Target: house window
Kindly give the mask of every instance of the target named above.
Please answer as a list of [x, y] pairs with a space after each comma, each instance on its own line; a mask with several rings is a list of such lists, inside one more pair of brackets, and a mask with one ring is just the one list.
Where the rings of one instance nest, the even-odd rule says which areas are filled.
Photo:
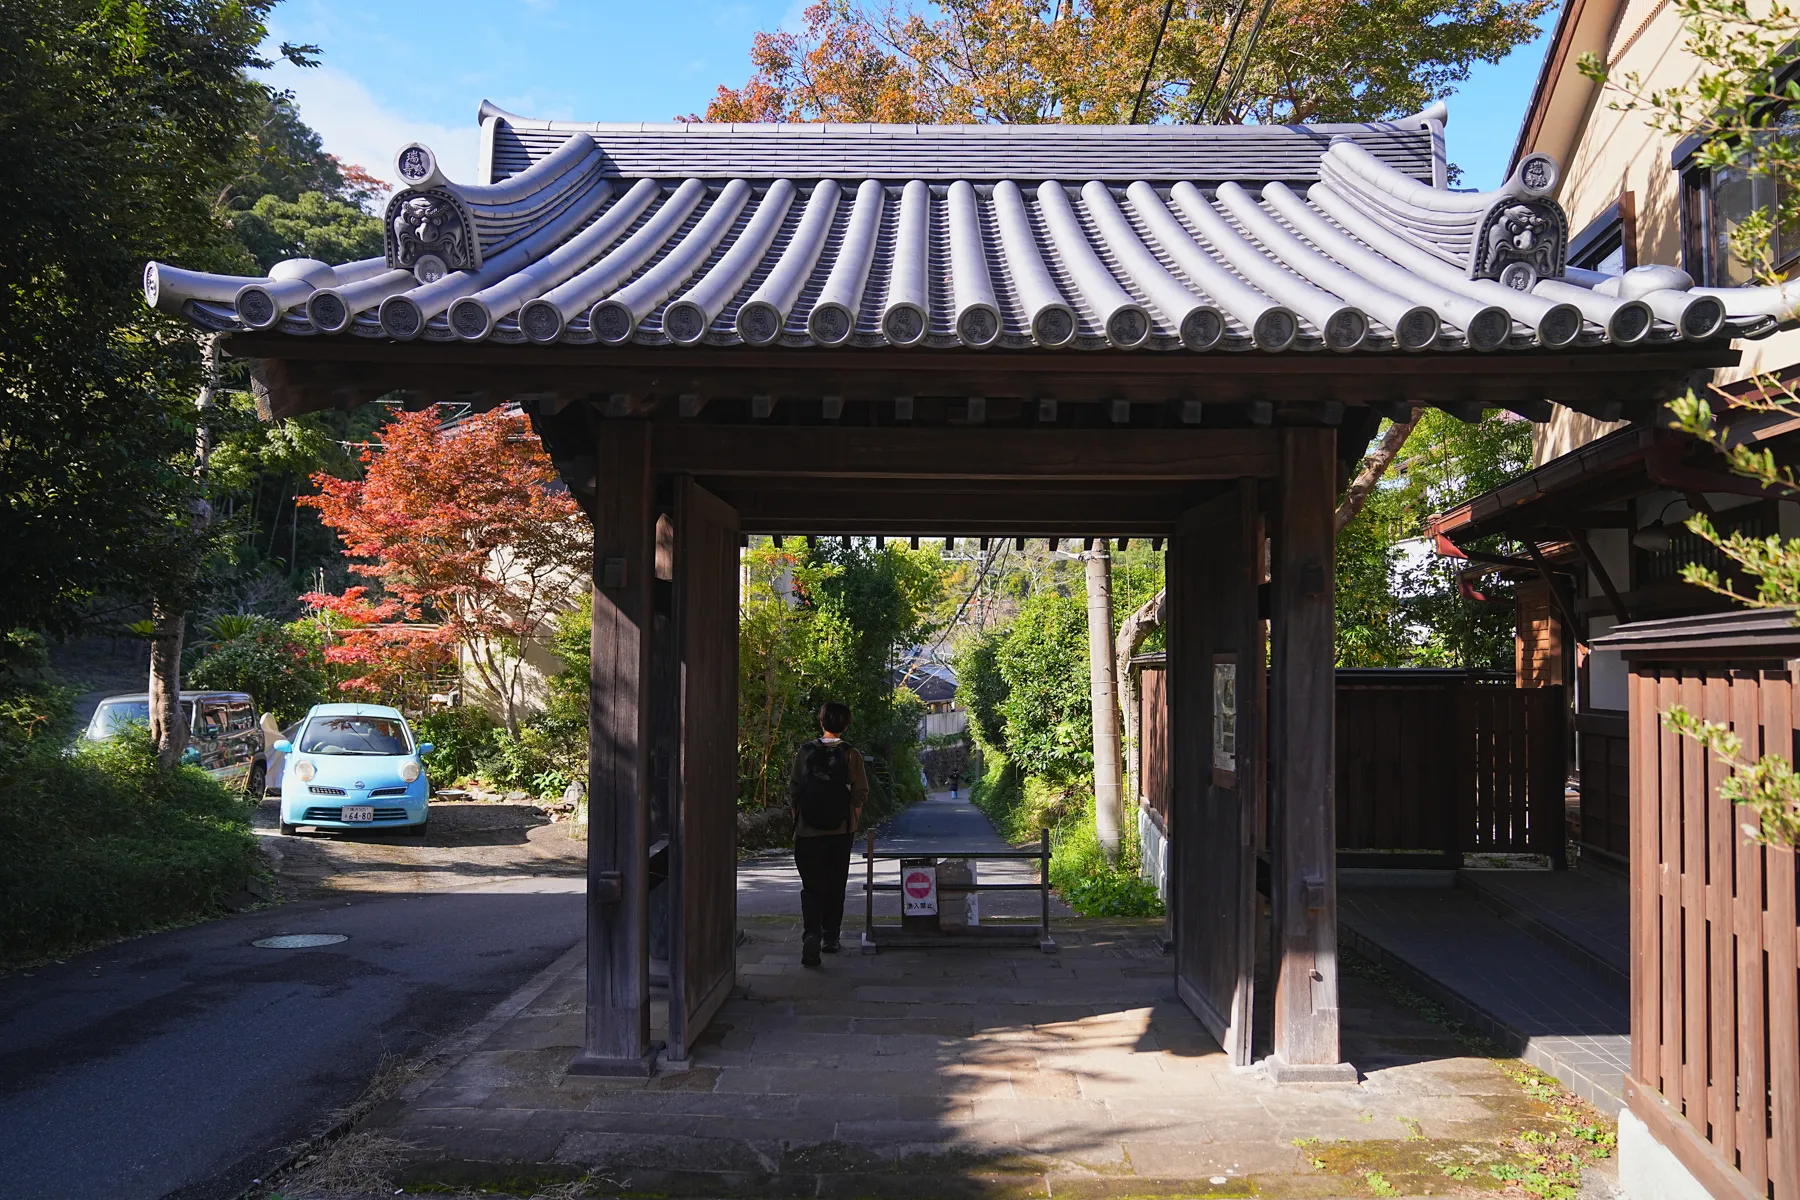
[[[1733, 247], [1732, 233], [1753, 214], [1765, 211], [1772, 217], [1789, 194], [1787, 186], [1768, 176], [1753, 174], [1739, 167], [1712, 169], [1691, 165], [1681, 169], [1683, 248], [1685, 268], [1706, 286], [1740, 286], [1754, 283], [1758, 265], [1744, 260]], [[1776, 229], [1767, 250], [1772, 268], [1784, 274], [1800, 256], [1800, 224], [1789, 223]], [[1800, 125], [1800, 110], [1789, 109], [1777, 116], [1770, 124], [1790, 132]]]
[[[1658, 550], [1647, 550], [1639, 546], [1633, 548], [1633, 585], [1639, 587], [1680, 582], [1683, 566], [1692, 563], [1717, 571], [1725, 584], [1740, 590], [1755, 584], [1753, 580], [1748, 583], [1742, 578], [1742, 567], [1711, 543], [1685, 528], [1685, 521], [1677, 520], [1669, 527], [1668, 547]], [[1766, 537], [1778, 528], [1779, 520], [1773, 502], [1763, 501], [1726, 510], [1711, 517], [1715, 530], [1722, 536], [1739, 533], [1756, 538]]]
[[1627, 192], [1570, 239], [1568, 262], [1570, 266], [1608, 274], [1619, 274], [1636, 265], [1635, 207], [1633, 194]]

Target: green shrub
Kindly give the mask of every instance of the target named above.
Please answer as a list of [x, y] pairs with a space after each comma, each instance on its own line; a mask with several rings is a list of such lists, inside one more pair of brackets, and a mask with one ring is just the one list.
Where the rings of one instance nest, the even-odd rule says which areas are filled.
[[993, 748], [984, 748], [985, 773], [971, 788], [971, 801], [991, 820], [1004, 839], [1015, 844], [1036, 840], [1043, 829], [1051, 830], [1052, 849], [1051, 884], [1067, 903], [1083, 916], [1155, 916], [1164, 910], [1152, 884], [1141, 876], [1141, 852], [1134, 823], [1123, 829], [1118, 863], [1107, 865], [1097, 837], [1091, 792], [1082, 788], [1058, 785], [1036, 776], [1023, 776], [1015, 762]]
[[540, 798], [560, 796], [577, 775], [585, 772], [585, 752], [578, 763], [571, 759], [570, 748], [556, 730], [534, 722], [522, 726], [516, 738], [501, 726], [490, 731], [487, 744], [477, 761], [476, 774], [495, 788], [526, 791]]
[[[50, 736], [30, 733], [17, 718], [1, 722], [0, 739], [0, 962], [15, 963], [66, 952], [98, 941], [216, 913], [256, 868], [256, 840], [248, 825], [246, 800], [195, 767], [159, 770], [146, 730], [130, 729], [104, 743], [86, 744], [69, 754]], [[48, 711], [61, 702], [54, 696], [39, 696], [35, 706]], [[29, 702], [15, 692], [10, 698], [13, 713]]]
[[482, 757], [488, 752], [491, 735], [498, 727], [494, 719], [475, 705], [435, 710], [417, 721], [414, 728], [418, 741], [433, 743], [434, 750], [427, 760], [428, 771], [435, 784], [449, 784], [475, 775]]
[[227, 614], [214, 619], [208, 627], [215, 640], [202, 646], [200, 658], [186, 672], [185, 686], [248, 692], [263, 712], [273, 712], [282, 726], [301, 718], [312, 705], [325, 701], [327, 684], [320, 657], [313, 648], [297, 638], [289, 628], [263, 617]]
[[1003, 837], [1010, 842], [1022, 841], [1025, 834], [1017, 828], [1017, 815], [1024, 799], [1023, 787], [1018, 770], [1004, 753], [987, 747], [983, 753], [984, 773], [972, 785], [970, 791], [971, 803], [986, 815]]
[[1151, 882], [1141, 876], [1141, 852], [1134, 823], [1128, 822], [1121, 832], [1121, 843], [1117, 863], [1108, 865], [1099, 843], [1091, 802], [1068, 813], [1052, 830], [1051, 885], [1078, 914], [1089, 917], [1160, 916], [1165, 909]]

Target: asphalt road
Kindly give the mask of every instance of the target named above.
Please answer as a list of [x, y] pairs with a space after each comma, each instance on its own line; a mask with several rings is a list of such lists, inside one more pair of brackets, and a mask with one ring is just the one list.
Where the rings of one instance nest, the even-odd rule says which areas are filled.
[[[313, 1131], [322, 1115], [357, 1098], [387, 1052], [405, 1055], [466, 1026], [581, 939], [583, 881], [537, 877], [457, 891], [304, 901], [134, 940], [0, 981], [0, 1196], [35, 1200], [235, 1197], [275, 1161], [281, 1148]], [[288, 933], [339, 933], [349, 940], [317, 949], [257, 949], [252, 940]]]

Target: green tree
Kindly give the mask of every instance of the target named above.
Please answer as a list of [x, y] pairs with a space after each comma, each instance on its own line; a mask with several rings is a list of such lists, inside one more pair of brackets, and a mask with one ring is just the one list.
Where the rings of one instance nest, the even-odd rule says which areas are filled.
[[977, 738], [986, 746], [1002, 751], [1006, 750], [1005, 719], [1002, 708], [1007, 696], [1007, 684], [1000, 668], [1000, 654], [1005, 638], [999, 630], [979, 630], [966, 640], [954, 661], [958, 684], [957, 697], [967, 710]]
[[1133, 119], [1262, 124], [1369, 120], [1415, 112], [1452, 90], [1476, 62], [1495, 61], [1533, 37], [1547, 0], [1276, 0], [1247, 20], [1237, 0], [1183, 0], [1170, 6], [1167, 27], [1158, 41], [1163, 6], [1122, 0], [966, 0], [868, 5], [852, 0], [822, 0], [804, 8], [804, 29], [757, 33], [750, 51], [754, 73], [742, 88], [720, 87], [705, 116], [710, 121], [1126, 122]]
[[803, 550], [760, 542], [745, 555], [746, 584], [740, 606], [739, 803], [750, 810], [784, 802], [787, 770], [796, 745], [817, 733], [812, 714], [829, 698], [849, 704], [854, 714], [850, 740], [889, 768], [896, 790], [905, 798], [918, 798], [917, 729], [923, 708], [910, 692], [895, 685], [894, 668], [899, 653], [932, 633], [932, 618], [943, 598], [944, 562], [933, 550], [911, 551], [894, 542], [878, 549], [870, 539], [857, 539], [847, 545], [831, 540]]
[[1060, 785], [1079, 786], [1092, 770], [1091, 698], [1089, 694], [1086, 609], [1082, 597], [1043, 590], [1026, 601], [998, 653], [1000, 671], [1006, 685], [1006, 696], [999, 706], [1004, 718], [1004, 742], [1008, 754], [1021, 770]]
[[1488, 603], [1464, 598], [1456, 582], [1456, 563], [1435, 561], [1407, 570], [1400, 544], [1422, 537], [1427, 517], [1506, 482], [1530, 466], [1531, 424], [1508, 413], [1491, 413], [1471, 424], [1434, 409], [1423, 412], [1387, 473], [1369, 492], [1362, 508], [1339, 532], [1336, 584], [1338, 665], [1352, 667], [1441, 666], [1492, 669], [1510, 668], [1513, 652], [1513, 615], [1505, 587], [1491, 580], [1483, 583]]
[[[135, 286], [147, 258], [172, 258], [200, 268], [240, 269], [248, 264], [240, 246], [214, 215], [212, 201], [228, 184], [266, 90], [246, 73], [268, 63], [259, 53], [271, 0], [185, 0], [97, 5], [76, 0], [0, 5], [0, 89], [8, 116], [0, 124], [0, 209], [0, 387], [0, 490], [6, 505], [0, 524], [0, 626], [68, 631], [80, 623], [86, 602], [109, 590], [141, 595], [191, 577], [194, 557], [186, 533], [198, 498], [191, 468], [201, 356], [192, 332], [146, 310]], [[308, 48], [282, 46], [284, 56], [306, 62]]]
[[358, 205], [333, 198], [322, 192], [308, 191], [292, 201], [271, 193], [258, 197], [248, 209], [233, 214], [233, 228], [263, 271], [285, 259], [305, 257], [335, 263], [380, 256], [385, 250], [380, 220]]

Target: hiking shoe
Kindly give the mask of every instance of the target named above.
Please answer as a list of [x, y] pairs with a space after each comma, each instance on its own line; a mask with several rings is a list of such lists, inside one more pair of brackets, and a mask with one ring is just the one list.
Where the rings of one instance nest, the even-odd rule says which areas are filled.
[[806, 936], [803, 941], [803, 947], [801, 961], [802, 967], [817, 967], [821, 964], [820, 951], [820, 940], [815, 936]]
[[836, 954], [840, 952], [840, 941], [838, 937], [827, 935], [822, 940], [820, 948], [821, 952], [827, 954]]

